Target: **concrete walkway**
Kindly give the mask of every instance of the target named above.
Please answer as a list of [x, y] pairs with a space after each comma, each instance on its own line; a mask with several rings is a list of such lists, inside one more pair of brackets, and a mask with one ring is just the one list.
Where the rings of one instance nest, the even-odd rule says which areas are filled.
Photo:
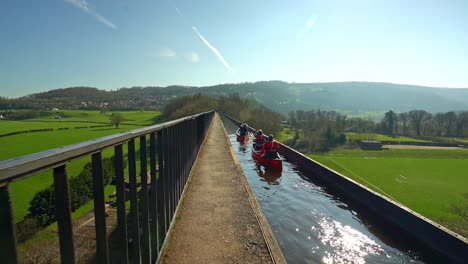
[[160, 259], [160, 263], [283, 263], [284, 259], [254, 197], [243, 173], [238, 163], [237, 158], [233, 157], [232, 149], [219, 116], [216, 114], [203, 146], [194, 167], [187, 187], [177, 213], [176, 220], [170, 232]]

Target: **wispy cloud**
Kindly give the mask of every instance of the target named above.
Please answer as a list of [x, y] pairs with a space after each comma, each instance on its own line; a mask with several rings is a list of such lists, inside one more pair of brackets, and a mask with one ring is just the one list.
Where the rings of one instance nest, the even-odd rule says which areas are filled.
[[317, 23], [318, 19], [318, 18], [315, 14], [308, 19], [307, 20], [304, 25], [300, 31], [297, 36], [299, 38], [297, 39], [302, 39], [307, 32]]
[[183, 16], [180, 10], [176, 7], [175, 8], [176, 12], [181, 16]]
[[159, 57], [174, 57], [176, 56], [176, 52], [171, 49], [168, 48], [164, 48], [160, 50], [158, 54]]
[[109, 27], [113, 29], [117, 29], [117, 26], [107, 19], [98, 13], [93, 9], [92, 9], [87, 1], [88, 0], [64, 0], [69, 3], [70, 3], [81, 10], [97, 19], [100, 22]]
[[200, 60], [200, 58], [199, 54], [193, 51], [186, 53], [186, 59], [191, 62], [196, 63], [198, 63]]
[[219, 51], [213, 46], [209, 43], [207, 39], [198, 31], [196, 27], [192, 26], [192, 28], [194, 31], [204, 43], [218, 58], [228, 70], [232, 71], [232, 69], [229, 64], [223, 57]]

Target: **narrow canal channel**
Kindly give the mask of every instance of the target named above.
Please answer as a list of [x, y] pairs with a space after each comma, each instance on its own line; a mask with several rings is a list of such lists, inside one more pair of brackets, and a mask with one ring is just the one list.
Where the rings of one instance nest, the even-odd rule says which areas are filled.
[[251, 155], [251, 143], [241, 144], [236, 141], [234, 130], [228, 122], [224, 122], [232, 144], [243, 169], [281, 248], [288, 263], [423, 263], [421, 255], [393, 242], [390, 238], [386, 237], [385, 232], [374, 227], [367, 222], [365, 218], [350, 208], [348, 204], [328, 192], [326, 188], [313, 183], [310, 179], [301, 173], [294, 164], [283, 160], [283, 172], [279, 174], [266, 173], [264, 169], [256, 164]]

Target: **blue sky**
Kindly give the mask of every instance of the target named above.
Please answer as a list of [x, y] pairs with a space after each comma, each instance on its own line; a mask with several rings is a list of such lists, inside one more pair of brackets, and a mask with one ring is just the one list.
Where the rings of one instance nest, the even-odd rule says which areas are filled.
[[468, 1], [423, 1], [353, 0], [289, 1], [264, 0], [258, 1], [239, 1], [111, 0], [2, 0], [0, 12], [0, 96], [15, 97], [69, 86], [91, 86], [109, 90], [132, 86], [203, 85], [271, 80], [282, 80], [290, 82], [376, 81], [446, 87], [468, 87]]

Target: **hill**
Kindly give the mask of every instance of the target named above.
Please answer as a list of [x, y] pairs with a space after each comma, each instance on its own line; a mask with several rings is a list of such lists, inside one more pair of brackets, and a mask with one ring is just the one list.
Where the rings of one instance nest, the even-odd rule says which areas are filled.
[[248, 97], [256, 100], [273, 110], [283, 113], [287, 113], [292, 110], [310, 110], [315, 109], [332, 110], [352, 114], [358, 114], [364, 112], [383, 112], [391, 109], [398, 112], [409, 111], [415, 109], [423, 109], [430, 112], [445, 112], [453, 110], [468, 110], [468, 89], [453, 89], [386, 83], [364, 82], [306, 83], [290, 83], [279, 81], [262, 81], [253, 83], [224, 84], [201, 87], [189, 86], [143, 87], [122, 88], [114, 91], [107, 91], [89, 87], [77, 87], [58, 89], [14, 99], [0, 98], [0, 109], [43, 109], [47, 108], [74, 109], [99, 109], [104, 106], [114, 109], [160, 109], [172, 98], [183, 95], [204, 94], [216, 97], [237, 93], [242, 97]]

